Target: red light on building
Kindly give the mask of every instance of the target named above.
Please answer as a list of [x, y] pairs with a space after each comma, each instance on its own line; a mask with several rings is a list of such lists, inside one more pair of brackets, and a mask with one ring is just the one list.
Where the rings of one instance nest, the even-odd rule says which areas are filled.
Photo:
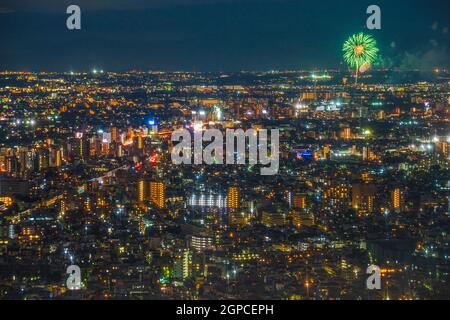
[[152, 166], [156, 166], [158, 160], [158, 156], [159, 155], [155, 154], [151, 156], [150, 155], [149, 162]]

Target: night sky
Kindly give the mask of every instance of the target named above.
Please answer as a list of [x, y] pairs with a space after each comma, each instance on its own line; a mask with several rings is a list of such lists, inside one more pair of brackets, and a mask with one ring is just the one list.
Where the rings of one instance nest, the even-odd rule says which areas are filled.
[[[369, 31], [377, 40], [387, 65], [406, 69], [416, 67], [426, 68], [450, 66], [449, 52], [450, 0], [349, 0], [345, 1], [335, 0], [160, 0], [0, 0], [0, 70], [12, 70], [85, 71], [94, 68], [119, 71], [134, 69], [145, 70], [228, 71], [286, 69], [337, 68], [341, 60], [342, 42], [353, 33], [366, 30], [367, 7], [372, 4], [380, 5], [382, 12], [382, 30]], [[82, 12], [82, 31], [69, 31], [66, 27], [66, 7], [71, 4], [80, 5]]]

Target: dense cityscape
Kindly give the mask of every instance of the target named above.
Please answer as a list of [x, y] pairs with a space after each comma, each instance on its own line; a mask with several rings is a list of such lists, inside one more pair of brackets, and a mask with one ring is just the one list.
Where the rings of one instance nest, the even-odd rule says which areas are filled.
[[[450, 131], [450, 75], [447, 69], [401, 72], [383, 68], [362, 74], [357, 85], [352, 73], [343, 68], [334, 70], [247, 72], [175, 72], [143, 71], [113, 72], [97, 69], [86, 72], [0, 72], [0, 299], [184, 299], [383, 300], [449, 299]], [[181, 127], [189, 130], [220, 129], [280, 129], [280, 172], [271, 176], [260, 175], [259, 165], [174, 165], [171, 160], [171, 134]], [[374, 264], [381, 267], [382, 290], [366, 290], [367, 267]], [[80, 290], [68, 290], [66, 268], [71, 265], [79, 265], [82, 278]]]

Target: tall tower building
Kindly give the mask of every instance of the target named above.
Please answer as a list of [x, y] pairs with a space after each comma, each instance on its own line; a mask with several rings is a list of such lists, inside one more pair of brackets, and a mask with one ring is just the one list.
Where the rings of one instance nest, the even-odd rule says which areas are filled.
[[159, 208], [164, 208], [165, 204], [165, 185], [163, 182], [159, 181], [151, 181], [150, 184], [150, 201]]
[[185, 248], [181, 249], [179, 249], [175, 251], [174, 258], [173, 273], [175, 278], [179, 280], [185, 280], [190, 277], [191, 271], [191, 266], [190, 266], [192, 259], [192, 254], [189, 249]]
[[89, 143], [87, 139], [80, 139], [79, 142], [79, 155], [80, 159], [84, 160], [88, 158], [89, 154]]
[[85, 160], [89, 157], [90, 151], [90, 144], [88, 139], [84, 138], [82, 134], [78, 132], [77, 137], [76, 137], [70, 141], [71, 156], [72, 160]]
[[56, 167], [61, 167], [62, 163], [62, 158], [63, 150], [64, 149], [60, 148], [56, 151], [56, 156], [55, 163]]
[[6, 156], [0, 156], [0, 172], [4, 172], [8, 171], [6, 169]]
[[240, 202], [239, 195], [239, 191], [237, 187], [235, 186], [231, 186], [233, 187], [229, 187], [228, 190], [227, 205], [229, 209], [233, 209], [235, 210], [239, 208], [239, 200]]
[[61, 217], [64, 216], [67, 211], [68, 207], [67, 191], [65, 191], [64, 190], [62, 199], [60, 201], [60, 209], [59, 213]]
[[144, 149], [143, 148], [143, 139], [142, 135], [138, 135], [137, 138], [137, 148], [140, 150]]
[[111, 130], [111, 140], [112, 142], [116, 142], [116, 144], [119, 140], [119, 136], [118, 129], [117, 127], [112, 127]]
[[137, 184], [137, 201], [141, 203], [145, 201], [145, 180], [139, 180]]
[[42, 149], [38, 151], [39, 166], [39, 170], [42, 170], [49, 167], [49, 153], [47, 149]]
[[394, 211], [399, 212], [403, 210], [404, 204], [404, 196], [402, 190], [398, 187], [391, 191], [391, 206]]
[[370, 150], [369, 147], [363, 147], [362, 158], [363, 156], [363, 161], [365, 161], [369, 160], [369, 154]]

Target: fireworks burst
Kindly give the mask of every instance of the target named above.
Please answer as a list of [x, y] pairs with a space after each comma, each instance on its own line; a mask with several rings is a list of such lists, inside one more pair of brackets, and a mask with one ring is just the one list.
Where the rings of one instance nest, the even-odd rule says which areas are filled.
[[359, 72], [360, 67], [364, 65], [371, 65], [374, 61], [379, 51], [375, 39], [370, 35], [362, 33], [357, 34], [353, 35], [345, 42], [343, 47], [344, 59], [349, 66], [355, 70], [356, 83], [358, 80]]

